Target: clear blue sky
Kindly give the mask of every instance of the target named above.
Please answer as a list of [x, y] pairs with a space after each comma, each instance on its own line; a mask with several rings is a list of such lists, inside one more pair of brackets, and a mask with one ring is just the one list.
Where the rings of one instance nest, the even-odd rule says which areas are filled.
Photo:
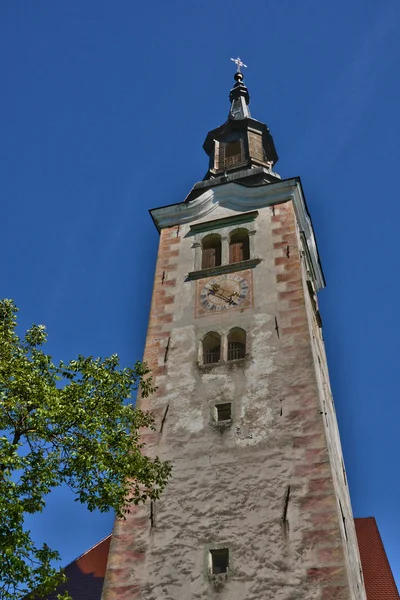
[[[1, 296], [13, 298], [20, 307], [21, 325], [47, 324], [52, 356], [68, 360], [78, 353], [104, 356], [118, 352], [125, 366], [141, 358], [147, 322], [158, 237], [147, 211], [152, 207], [182, 201], [194, 183], [204, 177], [208, 160], [201, 147], [207, 132], [225, 121], [234, 67], [228, 58], [239, 55], [249, 66], [245, 73], [254, 117], [269, 124], [281, 159], [276, 169], [284, 178], [301, 175], [316, 233], [328, 287], [319, 295], [330, 368], [355, 516], [376, 516], [395, 575], [400, 583], [399, 371], [400, 340], [398, 319], [400, 258], [398, 249], [400, 206], [397, 178], [400, 164], [399, 119], [400, 0], [339, 0], [330, 3], [319, 0], [261, 0], [142, 2], [127, 0], [69, 0], [65, 2], [3, 0], [0, 4], [0, 73], [3, 91], [0, 98]], [[36, 537], [58, 547], [66, 564], [111, 530], [113, 517], [87, 513], [63, 489], [50, 497], [46, 514], [29, 522]]]

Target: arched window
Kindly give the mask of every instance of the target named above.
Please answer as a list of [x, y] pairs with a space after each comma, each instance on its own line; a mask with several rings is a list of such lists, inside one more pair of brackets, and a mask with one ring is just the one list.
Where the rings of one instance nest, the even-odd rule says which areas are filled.
[[229, 262], [234, 263], [250, 259], [249, 240], [249, 235], [247, 229], [241, 228], [243, 229], [238, 229], [232, 232], [230, 236], [229, 251]]
[[215, 152], [214, 165], [217, 170], [226, 170], [234, 168], [244, 162], [245, 159], [244, 144], [243, 138], [235, 141], [215, 141]]
[[229, 332], [228, 339], [228, 361], [237, 359], [244, 358], [246, 353], [246, 333], [243, 329], [239, 328], [234, 328]]
[[206, 268], [213, 267], [221, 265], [221, 237], [216, 234], [211, 234], [204, 237], [202, 241], [202, 269]]
[[209, 332], [203, 339], [202, 343], [203, 357], [203, 364], [208, 364], [219, 363], [220, 359], [221, 338], [219, 334], [215, 332]]

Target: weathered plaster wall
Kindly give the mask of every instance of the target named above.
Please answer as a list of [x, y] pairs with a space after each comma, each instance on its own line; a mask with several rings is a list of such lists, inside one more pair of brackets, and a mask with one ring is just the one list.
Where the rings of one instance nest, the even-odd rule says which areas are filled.
[[[321, 412], [324, 417], [323, 421], [332, 471], [333, 482], [336, 493], [337, 509], [341, 526], [342, 540], [344, 545], [346, 561], [353, 597], [358, 598], [364, 591], [364, 584], [352, 510], [338, 428], [333, 397], [330, 386], [328, 366], [324, 347], [322, 331], [317, 322], [313, 305], [306, 283], [309, 272], [305, 254], [301, 251], [303, 284], [306, 308], [308, 315], [310, 335], [312, 342], [315, 369], [319, 391]], [[302, 245], [299, 239], [299, 246], [301, 249]], [[318, 299], [314, 296], [316, 304]]]
[[[332, 409], [327, 423], [322, 404], [329, 404], [321, 376], [330, 390], [323, 347], [303, 282], [306, 270], [301, 268], [300, 249], [292, 202], [261, 208], [251, 228], [255, 230], [253, 252], [263, 261], [253, 269], [254, 307], [195, 319], [195, 281], [187, 281], [187, 274], [195, 268], [194, 239], [187, 224], [162, 230], [145, 356], [153, 371], [159, 388], [149, 401], [142, 401], [142, 407], [154, 410], [160, 430], [147, 436], [148, 452], [173, 461], [173, 474], [167, 489], [155, 506], [153, 528], [149, 519], [149, 506], [140, 507], [123, 522], [116, 522], [103, 595], [103, 600], [179, 600], [216, 598], [234, 600], [361, 600], [365, 597], [356, 576], [358, 553], [347, 549], [355, 543], [352, 525], [349, 521], [349, 540], [346, 544], [337, 498], [341, 500], [350, 522], [351, 510], [341, 468], [340, 444]], [[210, 329], [225, 334], [235, 325], [247, 330], [248, 354], [243, 360], [209, 366], [199, 365], [199, 342]], [[207, 554], [210, 547], [229, 547], [231, 560], [228, 576], [219, 587], [208, 577]], [[212, 417], [215, 402], [233, 402], [233, 423], [226, 429], [217, 428]], [[219, 205], [211, 216], [212, 220], [236, 214], [235, 209]], [[161, 422], [168, 406], [168, 412], [161, 432]]]

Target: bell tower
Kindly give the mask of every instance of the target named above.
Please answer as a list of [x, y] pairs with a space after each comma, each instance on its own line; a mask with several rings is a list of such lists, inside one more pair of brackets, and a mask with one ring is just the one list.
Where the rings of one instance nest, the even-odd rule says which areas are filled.
[[250, 117], [249, 96], [239, 65], [230, 97], [228, 121], [208, 134], [203, 147], [210, 159], [208, 172], [182, 202], [150, 211], [160, 235], [160, 240], [144, 359], [150, 366], [158, 389], [150, 399], [139, 399], [140, 407], [154, 412], [158, 429], [143, 438], [148, 454], [172, 461], [171, 480], [159, 501], [134, 508], [126, 520], [115, 522], [102, 600], [365, 600], [365, 591], [326, 360], [317, 295], [325, 284], [314, 233], [299, 177], [282, 180], [274, 170], [278, 158], [268, 126]]

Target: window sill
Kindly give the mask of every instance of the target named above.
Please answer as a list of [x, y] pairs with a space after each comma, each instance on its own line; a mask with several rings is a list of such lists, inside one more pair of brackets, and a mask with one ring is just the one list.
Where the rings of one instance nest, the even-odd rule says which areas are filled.
[[248, 356], [248, 354], [245, 355], [245, 356], [236, 359], [232, 359], [224, 362], [228, 365], [233, 365], [240, 364], [245, 362]]
[[260, 257], [234, 263], [207, 268], [190, 272], [188, 274], [186, 281], [200, 279], [243, 270], [248, 269], [255, 268], [261, 261]]
[[223, 361], [217, 361], [219, 362], [211, 363], [204, 363], [198, 362], [198, 367], [201, 369], [207, 370], [207, 369], [216, 367], [224, 365], [226, 363]]
[[216, 367], [220, 366], [225, 367], [231, 365], [238, 365], [243, 364], [247, 362], [249, 358], [249, 354], [247, 352], [245, 356], [245, 357], [240, 358], [231, 360], [221, 360], [217, 362], [205, 364], [200, 362], [197, 363], [199, 368], [202, 369], [207, 370], [207, 369]]
[[222, 421], [215, 421], [214, 419], [213, 426], [218, 429], [223, 429], [227, 428], [231, 426], [233, 421], [231, 417], [230, 419], [220, 420]]
[[220, 592], [223, 590], [226, 583], [228, 579], [228, 572], [224, 572], [226, 573], [215, 574], [211, 573], [209, 575], [209, 579], [211, 583], [212, 586], [216, 592]]

